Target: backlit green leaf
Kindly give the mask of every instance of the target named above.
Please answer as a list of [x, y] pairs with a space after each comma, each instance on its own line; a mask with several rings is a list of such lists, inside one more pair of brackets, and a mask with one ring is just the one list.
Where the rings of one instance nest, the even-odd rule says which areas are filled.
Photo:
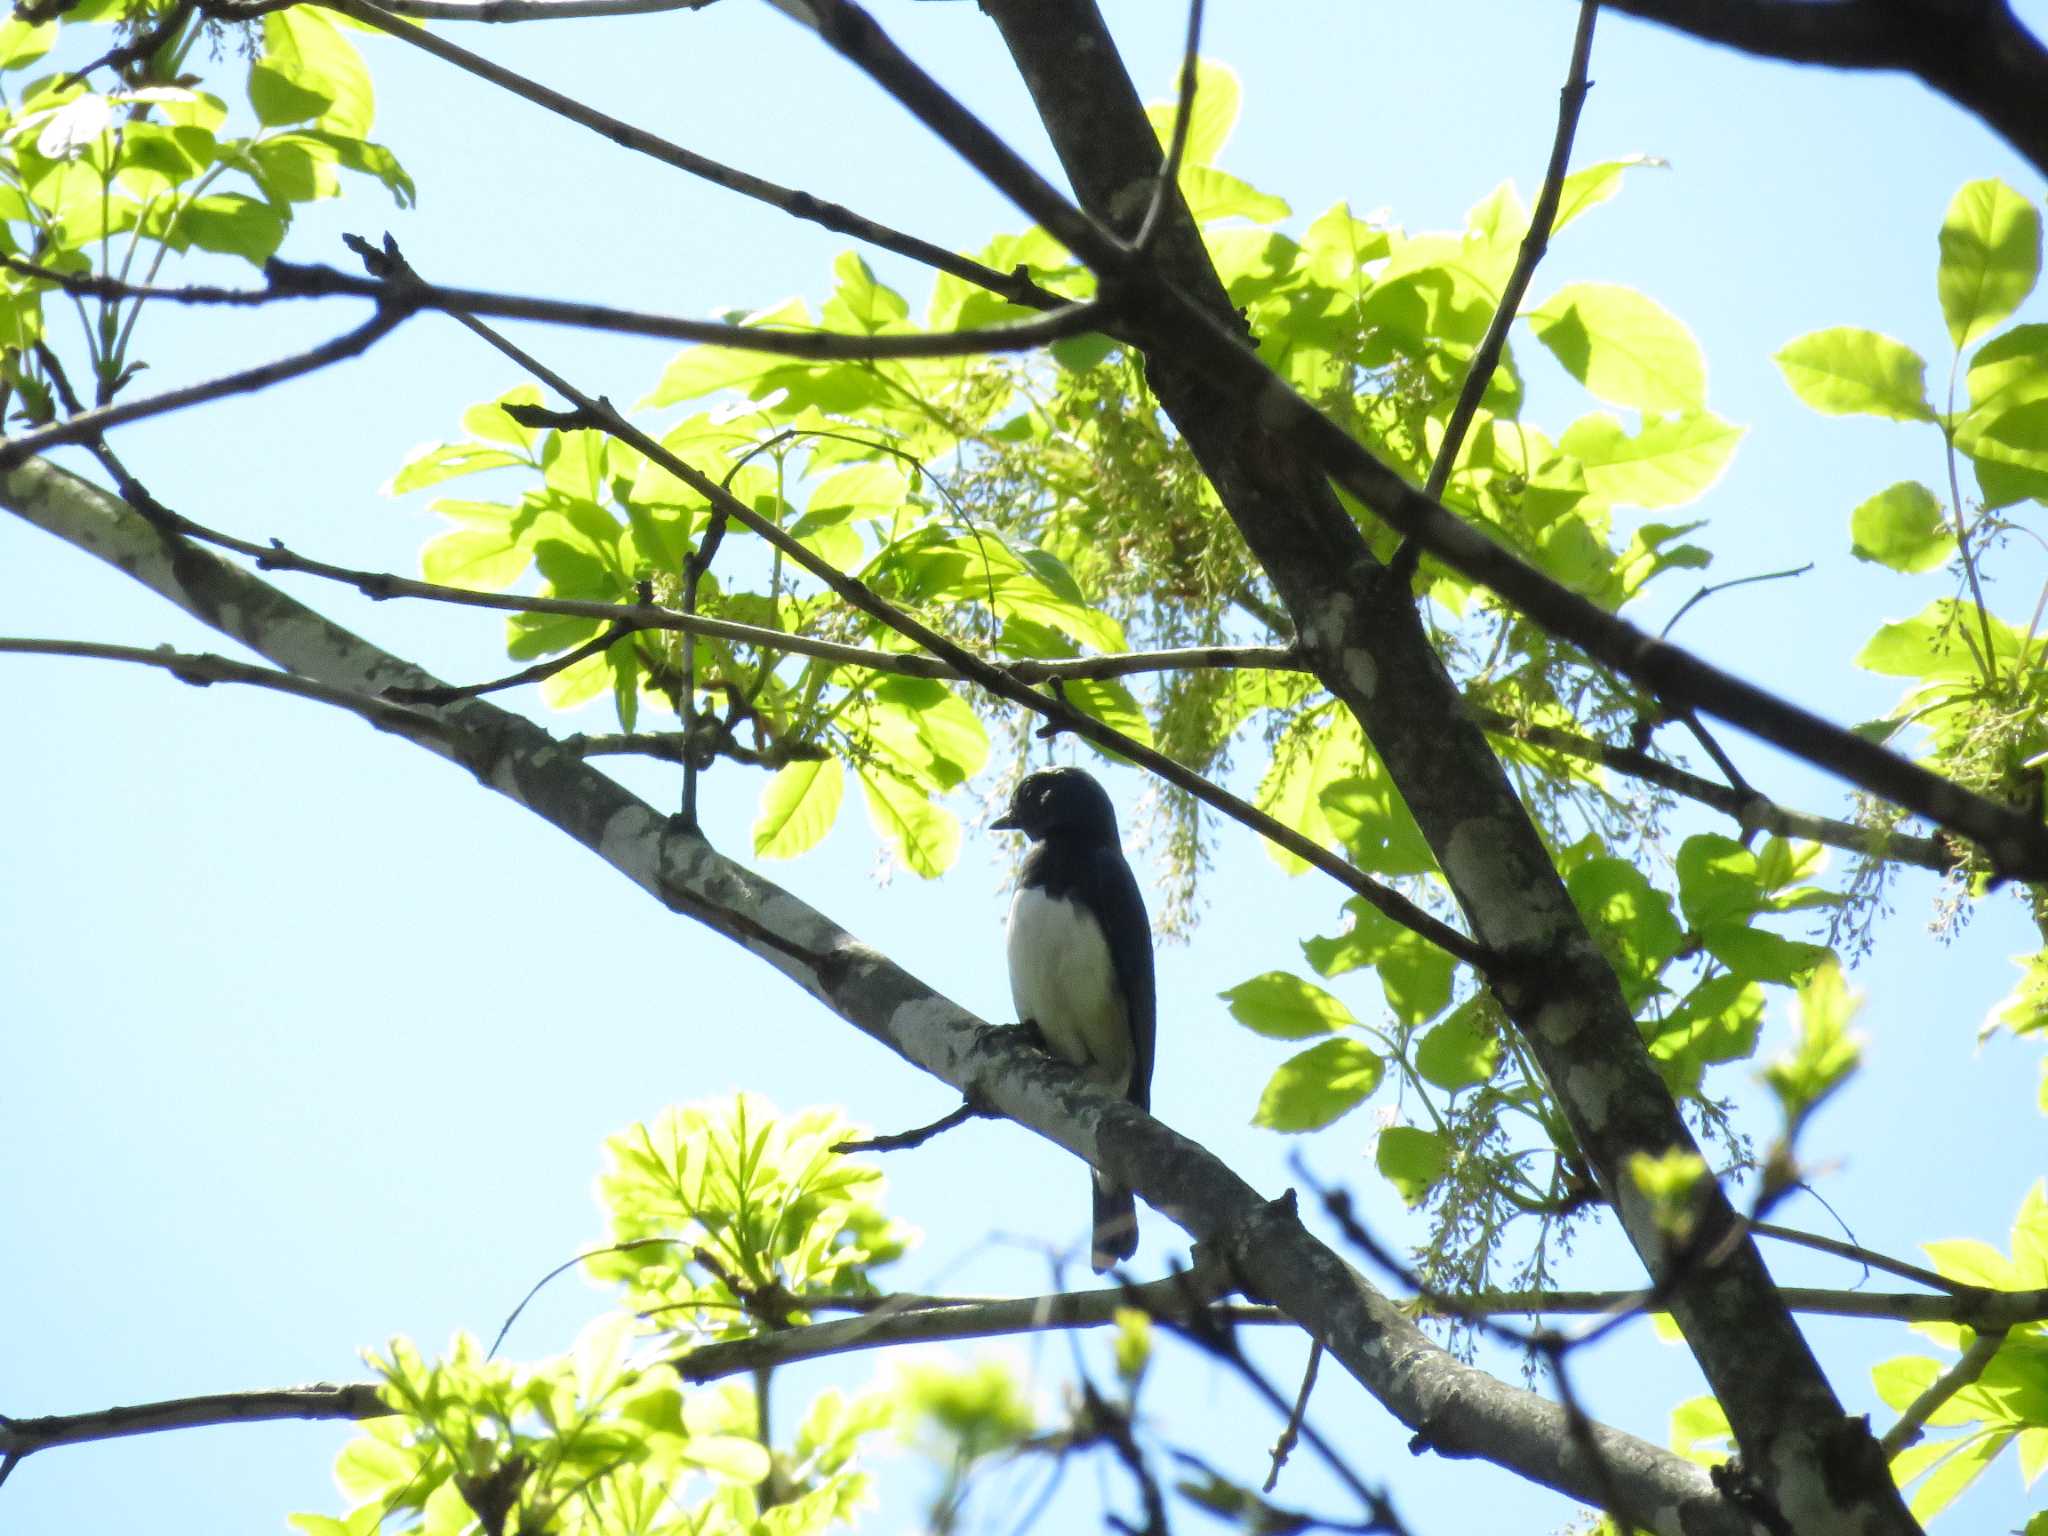
[[1774, 356], [1787, 382], [1805, 404], [1826, 414], [1872, 414], [1899, 420], [1933, 420], [1933, 413], [1926, 402], [1924, 361], [1912, 349], [1889, 337], [1861, 328], [1840, 327], [1814, 332], [1790, 342]]
[[1573, 423], [1559, 443], [1564, 452], [1581, 460], [1585, 482], [1592, 495], [1605, 502], [1656, 509], [1679, 505], [1697, 498], [1721, 476], [1745, 430], [1705, 410], [1645, 422], [1641, 431], [1631, 435], [1617, 419], [1605, 413], [1593, 413]]
[[1705, 363], [1697, 343], [1685, 326], [1659, 304], [1633, 289], [1609, 284], [1577, 283], [1560, 290], [1528, 316], [1538, 336], [1575, 378], [1602, 401], [1657, 414], [1704, 409]]
[[1358, 1022], [1349, 1009], [1332, 994], [1287, 972], [1271, 971], [1219, 994], [1236, 1021], [1258, 1034], [1281, 1039], [1303, 1039], [1353, 1026]]
[[1487, 1081], [1493, 1074], [1501, 1048], [1499, 1037], [1484, 1025], [1486, 1005], [1475, 996], [1425, 1032], [1415, 1048], [1415, 1069], [1428, 1083], [1451, 1092]]
[[1393, 1185], [1404, 1201], [1411, 1206], [1420, 1203], [1449, 1167], [1451, 1147], [1445, 1137], [1439, 1133], [1410, 1126], [1391, 1126], [1381, 1132], [1375, 1151], [1375, 1167]]
[[[1182, 161], [1184, 167], [1212, 166], [1220, 155], [1239, 115], [1242, 94], [1237, 75], [1226, 66], [1205, 58], [1197, 60], [1196, 87]], [[1179, 80], [1177, 73], [1169, 101], [1148, 104], [1145, 109], [1163, 150], [1170, 142], [1178, 106]]]
[[753, 832], [755, 855], [770, 858], [792, 858], [807, 851], [823, 839], [837, 819], [843, 796], [844, 770], [837, 759], [789, 762], [765, 783]]
[[1939, 235], [1938, 294], [1951, 339], [1959, 350], [2009, 316], [2032, 290], [2040, 272], [2041, 223], [2038, 211], [2024, 197], [2000, 180], [1988, 179], [1965, 183], [1951, 203]]
[[1251, 1123], [1289, 1134], [1321, 1129], [1358, 1106], [1377, 1088], [1385, 1073], [1382, 1059], [1359, 1041], [1348, 1036], [1327, 1040], [1294, 1056], [1278, 1068], [1266, 1085]]
[[925, 794], [889, 773], [862, 769], [860, 775], [870, 820], [877, 833], [913, 873], [928, 879], [942, 875], [957, 859], [962, 835], [956, 818], [945, 809], [932, 803]]
[[1860, 559], [1907, 573], [1920, 573], [1943, 565], [1955, 550], [1955, 540], [1940, 503], [1927, 487], [1912, 481], [1897, 483], [1858, 506], [1852, 514], [1852, 552]]

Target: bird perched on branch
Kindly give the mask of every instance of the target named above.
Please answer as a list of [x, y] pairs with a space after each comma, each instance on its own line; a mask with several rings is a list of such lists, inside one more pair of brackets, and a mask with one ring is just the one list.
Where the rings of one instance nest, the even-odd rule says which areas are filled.
[[[1113, 805], [1103, 786], [1079, 769], [1061, 768], [1032, 773], [1020, 783], [1008, 811], [991, 826], [1024, 832], [1031, 840], [1009, 917], [1007, 951], [1013, 998], [1021, 1022], [1036, 1029], [1050, 1052], [1140, 1108], [1148, 1108], [1154, 1054], [1155, 1002], [1151, 931], [1137, 881], [1121, 850]], [[1135, 1254], [1137, 1239], [1135, 1197], [1096, 1171], [1091, 1265], [1098, 1274]]]

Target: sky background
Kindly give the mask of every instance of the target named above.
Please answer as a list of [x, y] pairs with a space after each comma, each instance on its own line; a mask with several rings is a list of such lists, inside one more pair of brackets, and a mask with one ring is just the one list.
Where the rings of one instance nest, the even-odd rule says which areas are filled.
[[[755, 1088], [786, 1107], [827, 1101], [886, 1129], [933, 1119], [954, 1099], [721, 940], [663, 911], [581, 849], [439, 760], [312, 704], [92, 662], [0, 657], [11, 706], [0, 783], [0, 1412], [23, 1416], [363, 1373], [356, 1351], [404, 1333], [434, 1351], [458, 1328], [490, 1336], [531, 1283], [600, 1233], [591, 1188], [602, 1138], [671, 1104]], [[1605, 16], [1574, 164], [1643, 152], [1667, 159], [1558, 239], [1530, 296], [1585, 278], [1639, 285], [1691, 325], [1708, 354], [1712, 407], [1751, 429], [1727, 477], [1702, 505], [1719, 579], [1816, 561], [1813, 577], [1728, 591], [1688, 616], [1676, 638], [1847, 723], [1882, 712], [1892, 686], [1848, 665], [1872, 629], [1947, 591], [1850, 560], [1849, 509], [1897, 478], [1940, 478], [1934, 429], [1811, 415], [1786, 390], [1769, 355], [1808, 329], [1866, 324], [1918, 347], [1939, 379], [1949, 354], [1934, 291], [1935, 229], [1962, 181], [2000, 175], [2038, 203], [2042, 182], [1984, 128], [1911, 81], [1777, 67]], [[397, 212], [373, 185], [300, 216], [282, 254], [345, 263], [339, 233], [394, 234], [428, 277], [698, 315], [824, 293], [841, 239], [665, 170], [383, 39], [367, 38], [380, 125], [421, 187], [418, 210]], [[1578, 8], [1519, 0], [1263, 5], [1217, 0], [1204, 50], [1240, 73], [1245, 107], [1223, 167], [1292, 203], [1294, 232], [1339, 199], [1417, 230], [1449, 228], [1503, 178], [1534, 194]], [[1973, 1037], [2031, 936], [2016, 903], [1993, 903], [1951, 944], [1925, 939], [1933, 882], [1903, 879], [1876, 955], [1856, 970], [1866, 1068], [1807, 1133], [1824, 1194], [1861, 1243], [1894, 1253], [1963, 1234], [2003, 1246], [2021, 1197], [2043, 1170], [2037, 1051]], [[728, 0], [702, 12], [615, 22], [443, 29], [465, 45], [704, 153], [962, 249], [1024, 222], [869, 85], [769, 7]], [[197, 520], [344, 564], [411, 572], [437, 521], [377, 490], [418, 443], [455, 435], [461, 409], [521, 381], [455, 325], [422, 319], [345, 369], [123, 432], [116, 447], [159, 498]], [[1249, 1129], [1259, 1087], [1288, 1050], [1236, 1028], [1215, 993], [1269, 968], [1300, 969], [1298, 940], [1337, 928], [1340, 892], [1226, 835], [1192, 943], [1162, 949], [1157, 1113], [1278, 1194], [1291, 1152], [1352, 1185], [1380, 1230], [1413, 1232], [1369, 1167], [1372, 1108], [1303, 1143]], [[150, 1437], [37, 1455], [0, 1488], [0, 1531], [277, 1532], [288, 1509], [340, 1512], [327, 1469], [348, 1427], [267, 1425]], [[891, 1212], [926, 1234], [894, 1279], [908, 1289], [1028, 1292], [1049, 1284], [1039, 1245], [1078, 1240], [1087, 1208], [1083, 1170], [1014, 1126], [977, 1124], [888, 1163]], [[1008, 1018], [1000, 941], [1010, 845], [978, 834], [943, 880], [878, 879], [879, 849], [853, 807], [821, 849], [764, 871], [989, 1020]], [[1392, 1493], [1415, 1532], [1558, 1529], [1573, 1507], [1482, 1464], [1409, 1456], [1404, 1432], [1337, 1371], [1324, 1372], [1312, 1418]], [[217, 650], [225, 643], [83, 554], [0, 517], [0, 632]], [[973, 5], [895, 3], [876, 12], [910, 52], [1057, 175], [993, 29]], [[271, 356], [357, 323], [354, 305], [260, 314], [155, 313], [143, 321], [149, 390]], [[457, 681], [505, 671], [499, 619], [277, 579], [346, 626]], [[1277, 1427], [1205, 1362], [1175, 1359], [1153, 1391], [1160, 1426], [1256, 1483]], [[1687, 1357], [1639, 1327], [1580, 1363], [1589, 1410], [1663, 1444], [1669, 1406], [1700, 1389]], [[638, 399], [673, 349], [529, 328], [521, 338], [589, 391]], [[1854, 1411], [1873, 1409], [1867, 1365], [1921, 1346], [1891, 1324], [1815, 1322], [1810, 1330]], [[1180, 8], [1134, 0], [1106, 7], [1141, 90], [1169, 94]], [[507, 1345], [515, 1359], [562, 1350], [600, 1298], [566, 1279], [524, 1316]], [[1935, 1529], [2005, 1531], [2034, 1507], [2009, 1456]], [[704, 786], [707, 832], [744, 858], [760, 775], [723, 764]], [[1785, 802], [1838, 812], [1841, 790], [1731, 734], [1744, 772]], [[1558, 431], [1588, 403], [1525, 342], [1532, 419]], [[1625, 1286], [1639, 1273], [1610, 1237], [1591, 1235], [1574, 1256], [1573, 1282]], [[1992, 601], [2023, 623], [2048, 568], [2015, 548]], [[866, 1381], [885, 1360], [786, 1374], [781, 1417], [823, 1380]], [[920, 1473], [910, 1472], [867, 1529], [915, 1529]], [[1845, 1266], [1773, 1252], [1788, 1283], [1853, 1284]], [[1065, 1346], [999, 1346], [1056, 1391]], [[1172, 1228], [1147, 1216], [1140, 1275], [1185, 1252]], [[626, 765], [620, 776], [664, 807], [677, 793], [667, 770]], [[1299, 1455], [1278, 1497], [1334, 1506]], [[1697, 585], [1676, 576], [1636, 616], [1658, 625]], [[924, 276], [872, 252], [872, 265], [922, 306]], [[1130, 828], [1144, 790], [1135, 773], [1107, 771]], [[1380, 1006], [1364, 972], [1334, 987], [1361, 1014]], [[1265, 1353], [1290, 1388], [1302, 1354], [1291, 1339]], [[1783, 1218], [1836, 1231], [1810, 1200]], [[602, 705], [551, 727], [604, 729]], [[1092, 1473], [1064, 1513], [1091, 1519]]]

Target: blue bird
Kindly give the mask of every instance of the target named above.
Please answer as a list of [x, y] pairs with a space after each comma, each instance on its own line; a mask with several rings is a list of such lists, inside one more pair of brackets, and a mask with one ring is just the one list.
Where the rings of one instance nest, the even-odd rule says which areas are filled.
[[[1029, 774], [1020, 784], [1009, 808], [991, 827], [1024, 832], [1031, 840], [1009, 916], [1007, 949], [1013, 999], [1020, 1021], [1037, 1030], [1050, 1052], [1140, 1108], [1148, 1110], [1156, 1025], [1152, 937], [1139, 885], [1121, 850], [1113, 805], [1103, 786], [1079, 769], [1059, 768]], [[1094, 1178], [1092, 1268], [1099, 1274], [1137, 1251], [1135, 1197], [1097, 1171]]]

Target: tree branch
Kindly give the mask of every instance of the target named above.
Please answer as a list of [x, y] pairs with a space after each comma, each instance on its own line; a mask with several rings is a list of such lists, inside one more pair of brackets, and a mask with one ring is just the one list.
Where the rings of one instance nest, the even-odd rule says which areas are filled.
[[[1588, 70], [1599, 0], [1582, 0], [1565, 86], [1561, 87], [1558, 120], [1546, 172], [1514, 265], [1483, 339], [1472, 358], [1424, 487], [1430, 500], [1441, 502], [1464, 440], [1504, 351], [1508, 332], [1517, 315], [1554, 226], [1578, 122], [1589, 88]], [[1388, 563], [1392, 579], [1410, 581], [1419, 562], [1420, 546], [1406, 539]]]
[[1899, 1419], [1880, 1439], [1880, 1446], [1888, 1460], [1896, 1458], [1899, 1453], [1919, 1440], [1927, 1424], [1946, 1402], [1979, 1379], [2002, 1347], [2007, 1335], [2003, 1329], [1979, 1334], [1952, 1366], [1907, 1406]]
[[273, 258], [265, 267], [268, 285], [260, 290], [201, 285], [153, 286], [93, 275], [67, 273], [1, 254], [0, 264], [76, 295], [128, 300], [155, 299], [187, 304], [249, 307], [321, 297], [362, 297], [409, 312], [430, 311], [532, 321], [611, 333], [706, 344], [814, 360], [875, 360], [958, 356], [1031, 349], [1097, 329], [1112, 319], [1109, 307], [1096, 299], [1068, 304], [1036, 318], [993, 327], [951, 332], [857, 335], [827, 331], [778, 330], [687, 319], [602, 305], [447, 287], [418, 281], [358, 277], [321, 264], [301, 265]]
[[218, 683], [246, 684], [335, 706], [355, 714], [378, 728], [413, 740], [447, 742], [450, 733], [440, 720], [394, 702], [334, 688], [294, 674], [234, 661], [211, 653], [183, 653], [166, 646], [152, 650], [115, 644], [36, 638], [0, 637], [0, 654], [60, 656], [138, 664], [159, 668], [188, 684], [203, 687]]
[[23, 1418], [0, 1418], [0, 1457], [12, 1462], [45, 1449], [170, 1430], [283, 1420], [366, 1419], [391, 1415], [395, 1411], [381, 1399], [378, 1382], [317, 1383], [301, 1386], [206, 1395], [64, 1415]]
[[1756, 55], [1847, 69], [1882, 69], [1908, 72], [1978, 117], [2048, 176], [2048, 116], [2040, 105], [2048, 99], [2048, 53], [2004, 0], [1693, 0], [1608, 0], [1611, 8]]
[[250, 393], [361, 354], [401, 324], [412, 312], [403, 305], [380, 300], [377, 312], [364, 325], [302, 353], [193, 385], [118, 405], [107, 405], [10, 437], [0, 436], [0, 474], [56, 446], [93, 441], [114, 427], [237, 394]]

